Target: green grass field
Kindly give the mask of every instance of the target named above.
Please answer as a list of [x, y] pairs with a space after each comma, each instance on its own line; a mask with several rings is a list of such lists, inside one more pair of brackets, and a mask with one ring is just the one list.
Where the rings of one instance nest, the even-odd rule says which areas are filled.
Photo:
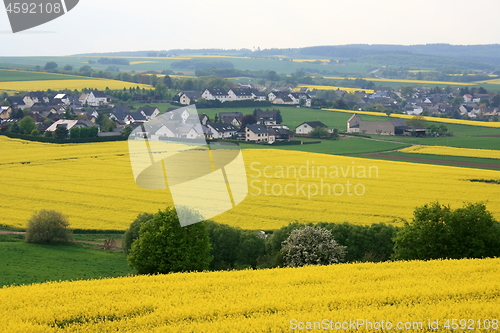
[[[499, 170], [500, 166], [500, 160], [495, 159], [481, 158], [467, 157], [451, 156], [437, 155], [417, 154], [398, 152], [389, 152], [387, 153], [383, 153], [376, 156], [370, 156], [355, 154], [352, 156], [357, 157], [375, 159], [389, 160], [406, 161], [412, 163], [430, 164], [441, 165], [446, 165], [478, 169]], [[391, 158], [391, 156], [397, 157], [397, 159]], [[467, 165], [467, 163], [471, 163], [471, 165]]]
[[446, 146], [462, 148], [490, 149], [495, 150], [500, 150], [500, 137], [477, 137], [469, 136], [471, 137], [463, 136], [448, 137], [428, 138], [421, 138], [401, 136], [390, 136], [392, 137], [377, 135], [371, 135], [372, 138], [402, 142], [412, 144], [432, 145], [441, 146]]
[[93, 79], [89, 77], [58, 74], [45, 73], [41, 72], [18, 71], [10, 70], [0, 70], [0, 82], [23, 81], [28, 81], [51, 80], [64, 80], [87, 79]]
[[132, 272], [127, 263], [126, 258], [123, 253], [90, 249], [87, 244], [74, 243], [66, 245], [44, 245], [25, 243], [22, 239], [24, 235], [0, 235], [0, 275], [0, 286], [16, 284], [16, 285], [38, 283], [48, 281], [94, 279], [104, 277], [115, 277], [127, 275]]
[[[337, 155], [364, 154], [363, 153], [379, 152], [400, 149], [410, 146], [409, 145], [390, 142], [386, 142], [371, 140], [367, 140], [360, 138], [343, 138], [339, 140], [319, 140], [322, 142], [318, 144], [291, 145], [289, 146], [274, 146], [275, 149], [291, 150], [307, 152], [328, 154]], [[262, 145], [241, 143], [240, 147], [244, 149], [270, 149], [269, 145]], [[299, 140], [306, 141], [319, 141], [311, 139], [297, 138]]]

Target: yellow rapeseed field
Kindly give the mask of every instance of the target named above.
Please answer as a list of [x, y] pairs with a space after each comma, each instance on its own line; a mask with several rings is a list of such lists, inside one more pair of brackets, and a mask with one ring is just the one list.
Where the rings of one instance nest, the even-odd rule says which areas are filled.
[[54, 90], [61, 90], [66, 89], [75, 90], [73, 89], [81, 90], [85, 88], [89, 88], [103, 90], [107, 87], [110, 89], [120, 89], [134, 87], [134, 88], [138, 86], [142, 88], [151, 89], [154, 87], [148, 85], [122, 81], [96, 78], [97, 79], [86, 79], [64, 80], [50, 80], [28, 81], [20, 81], [0, 82], [0, 90], [11, 91], [34, 91], [51, 89]]
[[[424, 117], [423, 118], [428, 121], [444, 123], [456, 124], [476, 126], [500, 128], [500, 122], [490, 122], [476, 121], [457, 119], [446, 118], [430, 117]], [[323, 110], [339, 112], [352, 113], [360, 114], [361, 115], [365, 114], [366, 115], [381, 116], [386, 117], [385, 113], [378, 112], [364, 111], [358, 111], [338, 109], [323, 109]], [[411, 119], [415, 117], [414, 115], [398, 114], [392, 114], [389, 116], [396, 118]]]
[[500, 84], [500, 79], [491, 79], [493, 80], [480, 81], [474, 82], [478, 84], [482, 83], [495, 84]]
[[[393, 79], [373, 78], [364, 78], [362, 79], [370, 81], [387, 82], [396, 82], [407, 83], [426, 84], [430, 84], [449, 85], [453, 86], [454, 85], [465, 85], [463, 86], [475, 85], [475, 83], [464, 83], [458, 82], [436, 81], [414, 80], [397, 79]], [[357, 78], [345, 77], [324, 77], [322, 78], [329, 79], [341, 80], [345, 79], [354, 80]]]
[[344, 264], [261, 270], [229, 271], [143, 276], [72, 282], [47, 283], [0, 289], [0, 331], [9, 333], [84, 332], [258, 332], [323, 331], [350, 332], [437, 332], [452, 331], [495, 332], [499, 330], [500, 304], [500, 259], [449, 260]]
[[[434, 200], [459, 208], [464, 201], [488, 201], [487, 208], [500, 220], [500, 200], [497, 185], [467, 181], [471, 179], [500, 179], [499, 171], [365, 159], [322, 154], [272, 149], [250, 149], [243, 151], [250, 193], [241, 203], [231, 210], [213, 218], [215, 221], [250, 229], [275, 229], [294, 221], [307, 222], [349, 222], [357, 224], [368, 224], [382, 222], [390, 223], [397, 218], [411, 218], [414, 208]], [[2, 152], [0, 159], [0, 186], [2, 193], [0, 204], [0, 224], [23, 227], [34, 212], [41, 209], [55, 209], [67, 215], [73, 228], [96, 229], [126, 229], [134, 218], [141, 212], [154, 212], [172, 204], [170, 193], [166, 190], [153, 190], [140, 188], [134, 182], [126, 142], [117, 142], [61, 145], [30, 142], [0, 137], [0, 145]]]
[[155, 63], [158, 61], [134, 61], [129, 63], [131, 64], [129, 65], [133, 65], [147, 63]]
[[415, 145], [400, 150], [401, 152], [410, 153], [424, 154], [439, 155], [454, 156], [473, 157], [485, 158], [500, 159], [500, 150], [477, 149], [463, 148], [459, 148], [444, 146], [435, 146]]
[[299, 90], [301, 86], [302, 87], [306, 87], [310, 89], [311, 90], [343, 90], [348, 92], [349, 93], [357, 91], [363, 91], [370, 94], [374, 93], [374, 90], [370, 89], [355, 88], [343, 87], [332, 86], [312, 85], [299, 85], [297, 89], [296, 87], [295, 90]]

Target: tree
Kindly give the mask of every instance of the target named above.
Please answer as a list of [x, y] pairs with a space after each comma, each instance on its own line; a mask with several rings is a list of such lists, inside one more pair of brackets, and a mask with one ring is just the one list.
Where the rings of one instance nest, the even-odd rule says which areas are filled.
[[404, 226], [396, 235], [393, 259], [411, 260], [415, 259], [424, 260], [446, 258], [479, 258], [496, 256], [500, 255], [500, 225], [486, 209], [485, 203], [467, 203], [461, 208], [453, 210], [448, 206], [439, 204], [438, 201], [416, 208], [411, 222], [404, 221]]
[[82, 72], [91, 72], [92, 70], [92, 69], [89, 65], [85, 65], [81, 67], [80, 67], [79, 71]]
[[26, 134], [30, 134], [36, 127], [35, 121], [31, 117], [27, 116], [20, 120], [18, 124], [20, 132], [21, 133]]
[[325, 265], [342, 262], [345, 255], [345, 247], [338, 244], [335, 240], [330, 230], [316, 226], [306, 226], [306, 227], [292, 231], [287, 239], [283, 242], [284, 260], [285, 265], [293, 267], [300, 267], [306, 265]]
[[9, 124], [9, 132], [14, 133], [20, 133], [20, 129], [18, 123], [16, 122], [12, 122], [14, 123]]
[[67, 130], [66, 126], [60, 125], [59, 124], [54, 132], [54, 137], [61, 140], [66, 139], [68, 136], [68, 128]]
[[171, 77], [169, 75], [165, 75], [163, 78], [163, 84], [169, 89], [173, 87], [173, 85]]
[[29, 133], [33, 136], [37, 136], [40, 135], [40, 131], [39, 133], [38, 129], [34, 129], [34, 131], [33, 129], [31, 133]]
[[309, 136], [315, 138], [328, 137], [329, 135], [329, 134], [328, 130], [324, 127], [319, 126], [313, 129], [310, 133], [309, 131]]
[[67, 242], [71, 240], [71, 231], [69, 228], [68, 218], [61, 213], [53, 210], [47, 210], [43, 209], [35, 213], [29, 220], [27, 225], [25, 239], [27, 242], [38, 243], [50, 243]]
[[232, 269], [236, 267], [236, 262], [241, 252], [237, 250], [239, 246], [242, 230], [228, 225], [218, 223], [211, 221], [207, 221], [206, 224], [211, 245], [211, 254], [213, 259], [209, 267], [212, 270], [221, 270]]
[[44, 67], [44, 70], [52, 70], [57, 68], [58, 67], [57, 63], [53, 62], [55, 61], [50, 61], [49, 63], [48, 61]]
[[205, 223], [199, 222], [182, 228], [179, 222], [178, 214], [192, 215], [196, 219], [201, 218], [198, 213], [183, 207], [177, 208], [169, 207], [164, 211], [160, 211], [154, 215], [152, 219], [146, 222], [141, 226], [138, 239], [132, 243], [132, 247], [127, 258], [130, 265], [137, 270], [138, 274], [146, 274], [163, 273], [187, 271], [200, 271], [208, 269], [211, 260], [209, 239]]
[[424, 116], [418, 115], [416, 115], [410, 119], [406, 121], [409, 126], [416, 128], [427, 128], [427, 121]]
[[406, 98], [411, 97], [412, 97], [414, 92], [414, 88], [410, 86], [402, 86], [401, 89], [401, 96]]
[[140, 213], [136, 218], [130, 225], [126, 231], [123, 238], [123, 242], [122, 246], [125, 253], [128, 254], [131, 248], [133, 243], [139, 236], [141, 226], [146, 222], [152, 220], [154, 214], [146, 213]]
[[257, 122], [257, 120], [255, 116], [251, 114], [246, 114], [248, 115], [243, 116], [241, 120], [241, 128], [243, 128], [247, 125], [256, 124]]
[[80, 128], [76, 127], [72, 127], [70, 130], [70, 131], [69, 135], [71, 139], [78, 138], [80, 138]]
[[130, 125], [126, 125], [121, 131], [121, 135], [125, 137], [127, 137], [131, 134], [133, 130], [131, 126]]
[[69, 65], [66, 65], [62, 68], [66, 71], [71, 71], [73, 70], [73, 66]]

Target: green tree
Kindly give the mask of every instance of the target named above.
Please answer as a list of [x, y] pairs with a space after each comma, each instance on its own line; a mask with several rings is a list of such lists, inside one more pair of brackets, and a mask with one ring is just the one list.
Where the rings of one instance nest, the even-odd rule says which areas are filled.
[[80, 138], [80, 128], [76, 127], [72, 127], [70, 130], [70, 138], [72, 139], [76, 138]]
[[293, 267], [299, 267], [307, 265], [325, 265], [342, 262], [345, 255], [345, 247], [338, 244], [334, 238], [330, 230], [317, 226], [306, 226], [306, 227], [292, 231], [289, 236], [283, 244], [282, 248], [284, 252], [283, 258], [285, 265]]
[[127, 137], [131, 134], [133, 130], [131, 126], [130, 125], [126, 125], [121, 131], [121, 135], [125, 137]]
[[18, 124], [20, 132], [21, 133], [26, 134], [30, 134], [36, 127], [35, 121], [31, 117], [27, 116], [20, 120]]
[[17, 122], [14, 122], [10, 124], [9, 125], [8, 129], [10, 133], [20, 133], [20, 128]]
[[43, 209], [35, 213], [29, 220], [27, 225], [25, 239], [27, 242], [38, 243], [50, 243], [67, 242], [71, 240], [71, 231], [69, 228], [68, 218], [61, 213], [53, 210], [47, 210]]
[[418, 259], [423, 260], [445, 258], [479, 258], [496, 256], [500, 255], [500, 225], [486, 209], [485, 203], [467, 203], [461, 208], [453, 210], [448, 206], [439, 204], [438, 201], [416, 208], [411, 222], [404, 221], [404, 227], [396, 234], [393, 258], [407, 260]]
[[73, 66], [69, 65], [66, 65], [62, 68], [66, 71], [71, 71], [73, 70]]
[[147, 213], [140, 213], [136, 218], [130, 225], [126, 231], [123, 237], [123, 241], [122, 246], [125, 253], [128, 254], [131, 248], [133, 243], [139, 236], [141, 226], [146, 222], [153, 219], [153, 214]]
[[55, 61], [49, 61], [51, 62], [47, 62], [44, 67], [44, 70], [52, 70], [57, 68], [58, 67], [57, 63], [53, 62]]
[[313, 129], [310, 133], [309, 131], [309, 136], [315, 138], [328, 137], [329, 135], [329, 134], [328, 130], [324, 127], [319, 126]]
[[232, 269], [236, 267], [236, 262], [239, 254], [237, 250], [239, 246], [242, 230], [228, 225], [218, 223], [211, 221], [207, 221], [206, 223], [211, 245], [211, 254], [213, 259], [209, 267], [212, 270], [221, 270]]
[[137, 270], [138, 274], [146, 274], [163, 273], [187, 271], [200, 271], [208, 269], [211, 260], [209, 236], [204, 222], [196, 223], [182, 228], [178, 218], [178, 214], [194, 215], [195, 218], [200, 218], [199, 214], [186, 208], [177, 208], [169, 207], [164, 211], [160, 211], [154, 215], [152, 219], [144, 223], [140, 229], [139, 238], [133, 242], [132, 247], [127, 258], [130, 265]]
[[38, 129], [34, 129], [33, 131], [32, 129], [31, 135], [34, 136], [38, 136], [40, 135], [40, 131], [39, 133]]
[[240, 269], [251, 268], [257, 268], [257, 262], [259, 258], [265, 254], [265, 239], [261, 237], [259, 233], [255, 231], [246, 230], [241, 232], [238, 246], [236, 250], [236, 268]]
[[67, 138], [68, 136], [68, 128], [67, 130], [66, 126], [60, 125], [59, 124], [54, 132], [54, 137], [62, 140]]

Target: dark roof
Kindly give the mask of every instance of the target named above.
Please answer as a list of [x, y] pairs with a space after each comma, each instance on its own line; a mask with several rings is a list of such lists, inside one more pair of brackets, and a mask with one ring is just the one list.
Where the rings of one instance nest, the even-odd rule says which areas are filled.
[[125, 119], [129, 115], [136, 121], [146, 121], [146, 119], [142, 113], [138, 112], [132, 112], [134, 113], [129, 113], [120, 119]]
[[277, 111], [275, 110], [271, 111], [256, 111], [256, 116], [257, 120], [262, 119], [276, 119], [277, 115]]
[[393, 119], [389, 119], [389, 123], [390, 122], [396, 127], [408, 127], [408, 126], [404, 120], [400, 119], [392, 118]]
[[93, 93], [93, 95], [97, 98], [105, 98], [107, 97], [105, 93], [101, 91], [95, 90], [91, 92]]
[[198, 92], [194, 91], [182, 91], [177, 94], [180, 96], [182, 96], [184, 94], [190, 99], [199, 99], [201, 95]]
[[247, 88], [232, 88], [231, 91], [237, 96], [251, 96], [252, 94], [252, 93], [251, 89]]
[[240, 112], [219, 112], [218, 117], [219, 115], [219, 118], [229, 117], [233, 118], [237, 118], [238, 120], [242, 120], [240, 119], [243, 118], [243, 114]]
[[220, 132], [226, 132], [235, 131], [237, 130], [234, 126], [230, 124], [220, 123], [207, 123], [207, 127], [208, 126], [212, 127], [215, 131]]
[[124, 104], [117, 104], [112, 108], [111, 112], [116, 114], [117, 113], [130, 113], [130, 110], [128, 106]]
[[205, 90], [208, 90], [211, 95], [216, 96], [227, 96], [227, 94], [228, 94], [226, 90], [219, 88], [208, 88]]
[[10, 96], [6, 99], [13, 105], [25, 105], [25, 103], [22, 96]]
[[45, 93], [40, 91], [34, 91], [30, 92], [29, 91], [26, 95], [25, 93], [25, 97], [28, 96], [28, 97], [41, 99], [45, 97], [47, 97]]
[[157, 108], [156, 107], [146, 106], [141, 106], [143, 107], [138, 108], [137, 112], [143, 112], [145, 115], [150, 116], [152, 115]]
[[262, 133], [268, 133], [268, 131], [266, 127], [262, 125], [253, 124], [251, 125], [246, 125], [246, 129], [247, 128], [251, 131], [257, 134]]
[[312, 121], [308, 122], [305, 122], [300, 125], [305, 124], [307, 124], [312, 127], [314, 128], [318, 127], [322, 127], [329, 128], [326, 125], [319, 121]]

